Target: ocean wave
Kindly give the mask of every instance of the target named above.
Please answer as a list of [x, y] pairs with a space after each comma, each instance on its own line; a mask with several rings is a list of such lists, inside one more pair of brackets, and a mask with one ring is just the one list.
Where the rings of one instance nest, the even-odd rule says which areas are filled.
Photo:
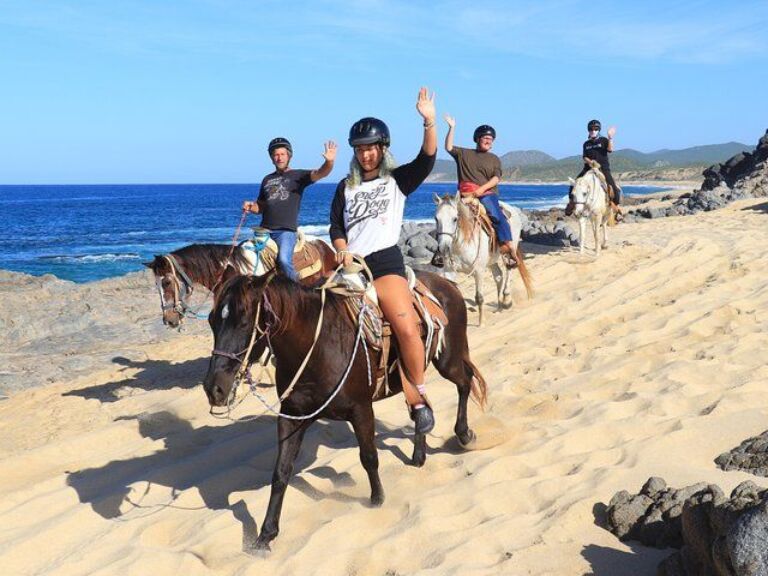
[[125, 253], [121, 254], [109, 253], [101, 254], [67, 255], [49, 255], [39, 256], [36, 258], [47, 262], [80, 264], [87, 263], [93, 263], [108, 262], [130, 260], [138, 260], [142, 257], [136, 253]]
[[323, 237], [327, 238], [329, 235], [329, 225], [300, 225], [298, 229], [307, 236]]

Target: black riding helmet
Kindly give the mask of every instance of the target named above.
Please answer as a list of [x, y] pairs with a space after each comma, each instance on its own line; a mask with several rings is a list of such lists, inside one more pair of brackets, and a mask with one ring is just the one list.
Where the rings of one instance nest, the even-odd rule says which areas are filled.
[[475, 129], [473, 137], [474, 142], [477, 143], [482, 136], [490, 135], [495, 141], [496, 137], [496, 131], [492, 126], [488, 125], [480, 125]]
[[601, 124], [599, 120], [593, 119], [587, 124], [588, 131], [595, 129], [598, 131], [602, 130], [601, 129]]
[[354, 123], [350, 129], [348, 141], [351, 147], [379, 143], [386, 147], [390, 146], [390, 135], [388, 127], [382, 120], [371, 117], [365, 117]]
[[271, 157], [274, 150], [278, 148], [286, 148], [291, 156], [292, 154], [292, 147], [289, 141], [285, 138], [281, 137], [273, 138], [269, 143], [268, 148], [268, 152]]

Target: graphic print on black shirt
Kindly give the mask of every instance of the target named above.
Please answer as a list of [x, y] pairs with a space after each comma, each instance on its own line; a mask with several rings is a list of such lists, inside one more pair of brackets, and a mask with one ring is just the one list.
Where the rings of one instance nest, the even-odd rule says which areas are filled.
[[372, 218], [376, 218], [382, 215], [381, 224], [387, 225], [387, 209], [390, 203], [390, 199], [387, 193], [387, 182], [382, 182], [374, 189], [369, 191], [365, 190], [360, 190], [352, 195], [347, 201], [348, 218], [347, 225], [347, 230], [351, 229], [358, 224]]
[[588, 139], [583, 145], [583, 156], [590, 159], [597, 161], [600, 165], [602, 169], [609, 169], [608, 149], [609, 141], [607, 137], [599, 137], [595, 139]]
[[310, 170], [289, 170], [285, 172], [274, 172], [266, 176], [262, 181], [258, 200], [263, 214], [261, 225], [266, 228], [273, 230], [296, 230], [298, 223], [298, 216], [302, 195], [306, 187], [312, 183]]

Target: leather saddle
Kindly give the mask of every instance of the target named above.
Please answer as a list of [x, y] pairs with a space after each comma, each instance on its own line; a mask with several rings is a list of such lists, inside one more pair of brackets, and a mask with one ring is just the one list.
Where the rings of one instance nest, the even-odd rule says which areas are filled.
[[[254, 239], [241, 243], [240, 247], [244, 249], [246, 256], [251, 264], [251, 268], [247, 273], [259, 276], [265, 274], [275, 268], [278, 250], [276, 243], [270, 238], [268, 229], [254, 227]], [[321, 270], [323, 265], [321, 252], [308, 240], [300, 230], [297, 234], [297, 240], [293, 254], [293, 261], [294, 267], [301, 280], [317, 273]]]
[[[485, 208], [477, 197], [465, 196], [460, 200], [469, 207], [475, 220], [489, 237], [490, 249], [491, 253], [498, 248], [498, 240], [495, 228]], [[502, 204], [501, 210], [505, 217], [509, 220], [511, 216]]]
[[[375, 370], [374, 399], [390, 396], [389, 375], [398, 369], [397, 343], [393, 343], [391, 327], [382, 314], [373, 283], [364, 275], [361, 267], [353, 265], [347, 270], [338, 274], [326, 287], [330, 291], [344, 296], [345, 309], [357, 328], [362, 320], [363, 336], [371, 349], [379, 354]], [[427, 364], [439, 354], [443, 347], [444, 333], [448, 320], [442, 305], [430, 290], [417, 278], [410, 267], [406, 267], [413, 307], [417, 313], [425, 346]], [[360, 313], [365, 304], [365, 312]]]

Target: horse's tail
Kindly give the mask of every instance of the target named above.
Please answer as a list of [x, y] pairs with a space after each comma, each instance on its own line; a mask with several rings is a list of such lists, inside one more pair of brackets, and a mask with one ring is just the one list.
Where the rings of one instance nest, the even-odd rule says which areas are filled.
[[480, 407], [484, 409], [487, 403], [487, 383], [477, 367], [466, 354], [463, 360], [465, 369], [471, 374], [471, 387], [470, 396]]
[[528, 299], [532, 298], [534, 294], [534, 290], [532, 284], [532, 278], [525, 264], [524, 257], [521, 246], [518, 244], [517, 249], [511, 253], [516, 263], [519, 272], [527, 293]]

